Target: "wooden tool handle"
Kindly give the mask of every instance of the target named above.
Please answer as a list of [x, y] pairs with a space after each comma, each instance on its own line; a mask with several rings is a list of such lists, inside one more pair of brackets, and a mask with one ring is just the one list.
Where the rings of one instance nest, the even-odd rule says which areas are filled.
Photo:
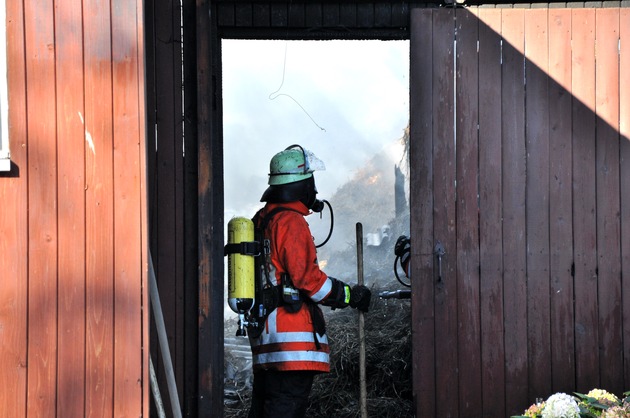
[[[362, 418], [367, 418], [367, 400], [366, 377], [366, 364], [365, 342], [364, 319], [364, 313], [359, 310], [359, 358], [360, 380], [360, 410]], [[363, 234], [362, 225], [359, 221], [356, 225], [357, 262], [357, 275], [358, 285], [364, 285], [363, 268]]]

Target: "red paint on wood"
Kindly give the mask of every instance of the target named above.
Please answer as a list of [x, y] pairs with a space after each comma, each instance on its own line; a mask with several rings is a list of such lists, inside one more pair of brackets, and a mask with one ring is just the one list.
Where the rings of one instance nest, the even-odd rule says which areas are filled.
[[85, 130], [86, 198], [86, 382], [86, 416], [113, 416], [114, 359], [113, 355], [114, 327], [114, 230], [112, 138], [112, 92], [110, 22], [110, 3], [90, 0], [83, 3], [84, 36], [85, 105], [84, 126]]
[[24, 5], [27, 92], [28, 166], [28, 221], [28, 365], [27, 416], [55, 416], [56, 401], [57, 345], [58, 228], [57, 219], [58, 204], [57, 197], [57, 162], [55, 86], [55, 41], [52, 3], [43, 4], [37, 1], [25, 0]]
[[144, 177], [140, 171], [144, 150], [140, 150], [141, 136], [145, 121], [144, 115], [140, 114], [141, 100], [139, 84], [142, 62], [137, 45], [139, 36], [143, 36], [138, 30], [138, 22], [143, 16], [137, 16], [136, 4], [123, 0], [113, 0], [111, 5], [112, 15], [112, 41], [113, 121], [114, 243], [114, 416], [139, 416], [142, 412], [143, 395], [145, 391], [143, 385], [143, 355], [142, 351], [143, 317], [139, 304], [142, 299], [142, 289], [147, 287], [143, 284], [142, 252], [143, 244], [141, 226], [142, 218], [140, 197], [142, 188], [140, 182]]
[[56, 1], [55, 16], [57, 110], [58, 166], [58, 196], [59, 200], [58, 223], [59, 236], [58, 241], [59, 278], [58, 287], [58, 351], [59, 365], [57, 377], [57, 416], [85, 416], [85, 326], [86, 320], [85, 297], [85, 140], [83, 118], [84, 113], [82, 19], [81, 9], [71, 0]]

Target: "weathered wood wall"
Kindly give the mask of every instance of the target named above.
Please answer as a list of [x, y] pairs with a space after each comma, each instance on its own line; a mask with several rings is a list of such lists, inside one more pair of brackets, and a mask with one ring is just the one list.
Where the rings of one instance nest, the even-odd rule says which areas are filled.
[[12, 162], [11, 172], [0, 175], [0, 238], [0, 385], [0, 415], [10, 417], [148, 416], [148, 344], [146, 208], [144, 74], [142, 1], [72, 1], [7, 0], [7, 37], [10, 147]]
[[[630, 8], [578, 8], [499, 9], [413, 10], [412, 14], [411, 63], [411, 192], [413, 252], [414, 297], [412, 302], [414, 329], [414, 388], [419, 416], [502, 417], [520, 413], [538, 398], [546, 398], [556, 392], [586, 392], [599, 387], [620, 395], [630, 385], [628, 331], [630, 304], [627, 291], [630, 280], [630, 196], [630, 60]], [[438, 239], [446, 249], [440, 280], [433, 248]]]
[[[420, 279], [414, 290], [414, 385], [418, 416], [499, 416], [518, 411], [550, 390], [588, 389], [592, 384], [618, 386], [620, 365], [626, 385], [630, 369], [614, 350], [630, 309], [618, 296], [630, 294], [627, 288], [629, 217], [627, 143], [619, 140], [618, 155], [609, 163], [614, 150], [595, 144], [610, 144], [616, 132], [627, 139], [628, 91], [618, 90], [619, 132], [605, 123], [611, 115], [606, 90], [613, 77], [598, 78], [613, 65], [594, 59], [595, 28], [612, 28], [584, 18], [602, 7], [619, 11], [618, 34], [623, 40], [628, 1], [582, 2], [543, 4], [487, 5], [456, 10], [425, 2], [346, 2], [206, 0], [182, 2], [184, 39], [180, 39], [178, 2], [158, 0], [147, 3], [147, 85], [149, 95], [151, 243], [167, 319], [169, 337], [185, 414], [192, 416], [219, 416], [222, 410], [223, 225], [220, 39], [411, 39], [416, 64], [409, 94], [419, 110], [412, 112], [414, 136], [432, 141], [413, 141], [413, 234], [416, 238], [414, 276], [434, 277], [434, 237], [447, 246], [443, 283]], [[628, 54], [621, 53], [617, 84], [627, 86]], [[410, 31], [410, 13], [426, 8], [417, 31]], [[623, 359], [629, 359], [630, 347], [622, 345]], [[458, 33], [457, 61], [452, 41]], [[431, 190], [431, 201], [420, 200]]]

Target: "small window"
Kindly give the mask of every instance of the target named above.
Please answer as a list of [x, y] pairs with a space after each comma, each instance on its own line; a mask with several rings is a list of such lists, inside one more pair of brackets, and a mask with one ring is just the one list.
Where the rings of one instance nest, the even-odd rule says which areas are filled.
[[0, 44], [2, 47], [0, 55], [0, 171], [10, 171], [11, 164], [10, 159], [9, 140], [8, 117], [8, 93], [7, 82], [6, 29], [6, 0], [0, 0]]

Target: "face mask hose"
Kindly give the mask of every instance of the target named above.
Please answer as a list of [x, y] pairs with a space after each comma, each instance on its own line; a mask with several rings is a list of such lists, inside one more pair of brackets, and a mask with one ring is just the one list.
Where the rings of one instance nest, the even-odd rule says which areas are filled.
[[316, 199], [314, 204], [312, 205], [311, 210], [316, 213], [320, 213], [320, 217], [325, 205], [329, 207], [331, 221], [330, 222], [330, 229], [328, 234], [325, 240], [320, 244], [315, 247], [320, 248], [328, 242], [332, 234], [334, 226], [334, 219], [333, 210], [330, 204], [327, 200], [318, 200]]

